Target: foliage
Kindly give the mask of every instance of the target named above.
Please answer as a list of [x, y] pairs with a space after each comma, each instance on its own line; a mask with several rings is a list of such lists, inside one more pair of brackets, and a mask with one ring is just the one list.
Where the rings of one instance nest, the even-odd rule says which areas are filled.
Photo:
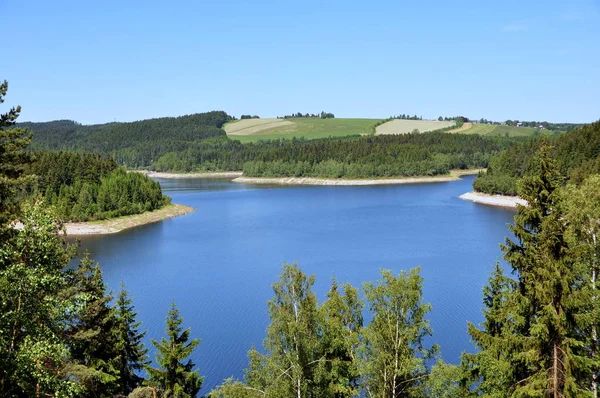
[[138, 173], [129, 173], [118, 167], [112, 158], [90, 153], [56, 152], [36, 153], [36, 160], [27, 168], [27, 173], [35, 179], [29, 188], [29, 195], [42, 195], [47, 203], [56, 207], [57, 213], [63, 221], [84, 221], [102, 219], [142, 213], [160, 208], [170, 203], [170, 199], [163, 195], [159, 184], [146, 176]]
[[130, 168], [141, 168], [150, 166], [153, 161], [168, 152], [184, 150], [190, 143], [198, 142], [211, 137], [225, 136], [225, 132], [220, 128], [227, 122], [234, 119], [222, 111], [204, 113], [177, 117], [168, 117], [145, 120], [127, 123], [111, 123], [96, 125], [82, 125], [72, 121], [65, 120], [41, 123], [23, 123], [18, 126], [29, 128], [34, 134], [32, 149], [44, 151], [57, 151], [61, 150], [78, 151], [85, 151], [112, 155], [118, 163]]
[[532, 172], [534, 168], [533, 158], [535, 153], [544, 145], [548, 143], [552, 144], [551, 156], [555, 159], [560, 174], [576, 184], [580, 184], [586, 178], [591, 175], [600, 173], [600, 121], [573, 130], [566, 134], [554, 136], [548, 136], [522, 143], [509, 148], [491, 160], [490, 164], [486, 173], [480, 175], [474, 183], [475, 190], [486, 193], [515, 195], [516, 191], [516, 183], [518, 179]]
[[184, 363], [185, 359], [189, 357], [193, 351], [200, 343], [198, 339], [189, 340], [190, 336], [190, 329], [183, 330], [181, 326], [183, 320], [173, 302], [166, 319], [166, 330], [167, 338], [160, 341], [150, 340], [157, 350], [157, 363], [160, 368], [145, 367], [150, 376], [149, 385], [155, 386], [164, 398], [195, 398], [200, 389], [204, 378], [200, 377], [197, 370], [193, 370], [195, 364], [189, 359]]
[[369, 395], [378, 397], [419, 396], [421, 391], [421, 381], [427, 374], [426, 361], [434, 356], [439, 348], [435, 345], [428, 349], [424, 347], [424, 337], [433, 334], [425, 317], [432, 307], [422, 301], [422, 279], [419, 275], [419, 268], [415, 268], [408, 273], [404, 271], [395, 277], [389, 270], [382, 270], [382, 278], [377, 284], [365, 283], [363, 289], [373, 318], [369, 325], [364, 328], [362, 335], [363, 339], [359, 359], [363, 386]]
[[486, 320], [481, 330], [470, 324], [469, 332], [481, 350], [473, 359], [474, 369], [481, 379], [479, 388], [485, 393], [526, 396], [586, 396], [591, 380], [592, 369], [597, 368], [596, 360], [587, 354], [588, 331], [590, 326], [588, 317], [578, 315], [589, 313], [591, 300], [586, 269], [578, 260], [572, 247], [565, 238], [566, 234], [565, 214], [560, 202], [559, 188], [561, 179], [553, 160], [551, 148], [542, 145], [533, 162], [534, 172], [519, 183], [518, 195], [528, 201], [529, 206], [519, 206], [512, 231], [517, 241], [508, 239], [503, 247], [504, 255], [517, 277], [514, 281], [503, 276], [502, 270], [497, 267], [486, 291]]

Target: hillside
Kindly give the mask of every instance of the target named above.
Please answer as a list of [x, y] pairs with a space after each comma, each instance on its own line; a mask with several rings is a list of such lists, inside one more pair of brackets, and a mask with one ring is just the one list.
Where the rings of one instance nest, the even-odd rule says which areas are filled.
[[419, 120], [415, 120], [393, 119], [376, 127], [376, 135], [399, 134], [406, 134], [417, 130], [422, 133], [446, 128], [455, 125], [455, 121], [439, 121]]
[[167, 117], [124, 123], [112, 123], [93, 125], [82, 125], [70, 120], [64, 120], [39, 123], [19, 123], [16, 127], [28, 127], [33, 134], [31, 149], [46, 151], [67, 150], [95, 152], [112, 155], [118, 163], [131, 168], [141, 168], [148, 167], [162, 155], [168, 152], [185, 150], [190, 144], [199, 142], [213, 137], [226, 136], [225, 131], [220, 128], [232, 118], [223, 111], [210, 112], [176, 117]]
[[550, 136], [527, 141], [509, 148], [496, 157], [492, 159], [486, 173], [480, 175], [474, 182], [474, 189], [480, 192], [492, 194], [499, 194], [516, 195], [516, 183], [518, 179], [533, 172], [533, 163], [534, 155], [541, 145], [546, 144], [553, 146], [553, 155], [561, 174], [576, 183], [582, 182], [587, 176], [600, 172], [600, 121], [599, 121], [564, 134]]
[[288, 118], [284, 119], [268, 118], [265, 119], [247, 119], [230, 122], [223, 127], [229, 137], [244, 142], [255, 142], [261, 140], [270, 140], [282, 138], [300, 138], [311, 139], [370, 134], [373, 126], [379, 121], [374, 119], [334, 118], [329, 119], [313, 118]]

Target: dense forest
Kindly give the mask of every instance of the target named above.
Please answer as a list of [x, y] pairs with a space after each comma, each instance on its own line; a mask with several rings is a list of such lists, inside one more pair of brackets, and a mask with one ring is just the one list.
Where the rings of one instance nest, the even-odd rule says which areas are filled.
[[[245, 144], [229, 139], [219, 127], [232, 118], [221, 111], [178, 118], [163, 118], [131, 123], [121, 123], [93, 126], [81, 126], [71, 122], [55, 122], [18, 125], [30, 127], [34, 133], [34, 148], [48, 150], [66, 150], [87, 151], [112, 155], [119, 164], [129, 167], [142, 167], [160, 171], [187, 172], [243, 170], [247, 176], [307, 176], [337, 178], [363, 178], [446, 174], [451, 169], [479, 168], [487, 166], [491, 158], [510, 145], [515, 139], [495, 138], [484, 138], [474, 135], [466, 135], [435, 133], [359, 137], [354, 136], [343, 139], [328, 139], [308, 140], [300, 139], [263, 141]], [[213, 123], [204, 126], [198, 123]]]
[[166, 154], [155, 162], [153, 166], [156, 170], [186, 172], [208, 170], [243, 170], [245, 175], [261, 177], [286, 176], [309, 176], [335, 178], [408, 176], [446, 174], [451, 169], [461, 169], [487, 167], [491, 158], [510, 145], [515, 139], [495, 138], [485, 138], [475, 135], [434, 133], [357, 137], [346, 139], [332, 139], [306, 140], [300, 139], [265, 141], [257, 143], [241, 144], [235, 141], [218, 139], [207, 140], [190, 148], [183, 152]]
[[533, 169], [534, 165], [534, 155], [541, 146], [549, 144], [553, 146], [552, 155], [555, 159], [558, 167], [566, 182], [571, 181], [576, 184], [581, 183], [589, 175], [600, 173], [600, 121], [586, 125], [566, 134], [551, 136], [523, 142], [517, 145], [512, 146], [491, 160], [487, 172], [481, 174], [474, 182], [474, 190], [485, 193], [513, 195], [517, 195], [517, 181]]
[[146, 176], [138, 173], [130, 173], [118, 166], [112, 158], [96, 154], [65, 152], [44, 152], [32, 154], [34, 161], [25, 168], [25, 174], [32, 178], [26, 193], [29, 197], [42, 196], [47, 204], [53, 206], [62, 221], [86, 221], [103, 219], [141, 213], [158, 209], [170, 203], [170, 198], [163, 196], [160, 185]]
[[111, 123], [96, 125], [82, 125], [75, 122], [66, 120], [41, 123], [19, 123], [17, 127], [28, 128], [34, 135], [31, 149], [41, 151], [86, 151], [112, 155], [118, 163], [129, 168], [146, 168], [162, 155], [168, 152], [185, 150], [192, 142], [199, 142], [210, 137], [225, 136], [225, 132], [221, 128], [225, 123], [234, 119], [224, 112], [216, 111], [206, 113], [177, 117], [167, 117], [127, 123]]

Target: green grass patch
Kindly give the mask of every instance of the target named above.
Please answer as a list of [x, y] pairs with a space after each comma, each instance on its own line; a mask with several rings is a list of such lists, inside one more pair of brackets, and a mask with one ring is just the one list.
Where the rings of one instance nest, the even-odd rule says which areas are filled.
[[377, 123], [380, 119], [351, 119], [337, 118], [331, 119], [301, 118], [295, 119], [284, 119], [293, 123], [287, 125], [264, 129], [259, 132], [248, 135], [243, 135], [227, 134], [232, 139], [238, 140], [243, 143], [250, 142], [255, 142], [261, 140], [270, 140], [282, 138], [290, 139], [294, 137], [298, 138], [313, 139], [332, 137], [340, 137], [352, 135], [367, 134], [372, 134], [372, 126]]
[[484, 136], [504, 136], [517, 137], [532, 136], [540, 133], [540, 130], [536, 128], [526, 127], [515, 127], [498, 125], [490, 124], [481, 124], [473, 123], [472, 128], [459, 132], [462, 134], [478, 134]]

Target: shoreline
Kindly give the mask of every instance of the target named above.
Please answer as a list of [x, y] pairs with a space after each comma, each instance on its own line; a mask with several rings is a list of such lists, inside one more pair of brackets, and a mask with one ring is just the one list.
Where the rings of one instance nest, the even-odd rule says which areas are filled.
[[514, 196], [498, 195], [493, 195], [472, 191], [459, 196], [460, 199], [470, 201], [479, 204], [489, 205], [491, 206], [508, 208], [512, 209], [516, 209], [518, 204], [527, 205], [527, 202], [523, 199]]
[[195, 209], [188, 206], [177, 204], [171, 204], [160, 209], [145, 213], [121, 217], [113, 219], [87, 222], [67, 223], [63, 224], [66, 236], [101, 235], [112, 234], [120, 232], [124, 230], [164, 220], [193, 212]]
[[172, 179], [204, 178], [234, 178], [241, 177], [244, 173], [241, 171], [217, 172], [193, 173], [179, 173], [165, 172], [143, 171], [138, 171], [141, 173], [151, 178]]
[[482, 169], [475, 169], [471, 170], [451, 170], [449, 175], [433, 176], [407, 177], [372, 179], [333, 179], [309, 177], [237, 177], [231, 181], [234, 182], [248, 184], [294, 185], [331, 186], [357, 186], [390, 185], [413, 184], [447, 182], [459, 180], [461, 176], [478, 174]]

